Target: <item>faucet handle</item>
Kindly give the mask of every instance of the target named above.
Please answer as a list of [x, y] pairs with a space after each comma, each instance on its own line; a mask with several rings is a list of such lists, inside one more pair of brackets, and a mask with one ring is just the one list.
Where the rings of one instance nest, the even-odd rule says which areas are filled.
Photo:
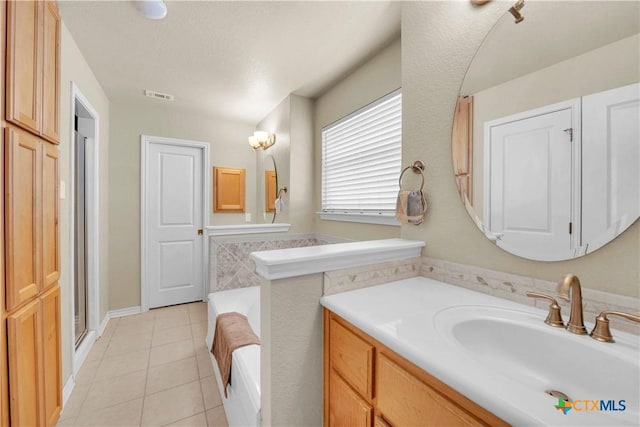
[[636, 322], [640, 322], [640, 316], [632, 314], [622, 312], [614, 311], [608, 311], [606, 310], [601, 312], [599, 316], [596, 317], [596, 322], [594, 327], [590, 334], [591, 337], [599, 341], [604, 342], [614, 342], [614, 340], [609, 327], [609, 320], [606, 316], [610, 315], [622, 317]]
[[526, 292], [527, 297], [538, 298], [547, 300], [551, 302], [549, 306], [549, 312], [547, 317], [544, 322], [549, 325], [555, 327], [564, 327], [564, 323], [561, 314], [561, 309], [556, 300], [552, 297], [548, 295], [534, 292]]

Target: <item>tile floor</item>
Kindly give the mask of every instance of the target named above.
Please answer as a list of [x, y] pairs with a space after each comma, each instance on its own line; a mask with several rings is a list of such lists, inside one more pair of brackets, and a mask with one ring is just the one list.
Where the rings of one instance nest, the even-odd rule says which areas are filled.
[[227, 427], [227, 422], [204, 339], [207, 331], [207, 303], [193, 303], [152, 310], [143, 314], [111, 319], [108, 324], [103, 335], [94, 345], [76, 378], [76, 385], [61, 414], [58, 426], [201, 426]]

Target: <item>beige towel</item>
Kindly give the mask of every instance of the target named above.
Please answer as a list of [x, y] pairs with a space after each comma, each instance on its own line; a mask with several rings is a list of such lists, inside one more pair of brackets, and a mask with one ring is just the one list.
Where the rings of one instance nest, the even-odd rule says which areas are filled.
[[232, 354], [235, 349], [245, 346], [255, 344], [260, 344], [260, 339], [256, 336], [248, 322], [247, 317], [237, 312], [220, 313], [216, 318], [216, 322], [214, 340], [211, 351], [217, 361], [221, 376], [225, 398], [227, 397], [227, 384], [231, 384], [231, 374]]
[[396, 218], [399, 222], [417, 225], [422, 224], [426, 210], [426, 201], [423, 193], [419, 190], [407, 191], [409, 190], [401, 190], [398, 194], [396, 206]]

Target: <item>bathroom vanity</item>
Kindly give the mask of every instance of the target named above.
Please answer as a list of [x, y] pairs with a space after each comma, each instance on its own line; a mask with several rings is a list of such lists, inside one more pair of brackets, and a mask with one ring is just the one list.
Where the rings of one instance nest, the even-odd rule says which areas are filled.
[[331, 311], [324, 309], [324, 425], [329, 426], [345, 425], [358, 426], [370, 426], [373, 418], [375, 427], [385, 427], [391, 425], [464, 425], [477, 426], [481, 425], [504, 426], [508, 424], [490, 412], [476, 404], [407, 360]]
[[[586, 335], [576, 335], [562, 328], [544, 324], [547, 311], [449, 285], [423, 276], [402, 280], [322, 297], [324, 346], [324, 425], [382, 426], [425, 425], [636, 425], [640, 415], [640, 350], [637, 336], [616, 331], [615, 343], [602, 343]], [[571, 410], [563, 411], [558, 392], [564, 393], [568, 406], [574, 405]], [[598, 410], [590, 410], [584, 402], [599, 402]]]

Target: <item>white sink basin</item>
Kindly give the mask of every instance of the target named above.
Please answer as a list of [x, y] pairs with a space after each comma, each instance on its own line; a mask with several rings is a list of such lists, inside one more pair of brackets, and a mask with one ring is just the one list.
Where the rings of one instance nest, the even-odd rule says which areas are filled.
[[505, 308], [485, 306], [456, 306], [438, 312], [435, 316], [435, 326], [444, 339], [466, 353], [469, 358], [500, 375], [510, 378], [543, 393], [547, 390], [563, 391], [571, 400], [624, 400], [626, 404], [625, 414], [639, 421], [638, 404], [640, 397], [640, 364], [633, 343], [620, 340], [614, 343], [601, 343], [585, 335], [578, 335], [567, 332], [564, 328], [555, 328], [545, 324], [542, 317], [528, 312]]

